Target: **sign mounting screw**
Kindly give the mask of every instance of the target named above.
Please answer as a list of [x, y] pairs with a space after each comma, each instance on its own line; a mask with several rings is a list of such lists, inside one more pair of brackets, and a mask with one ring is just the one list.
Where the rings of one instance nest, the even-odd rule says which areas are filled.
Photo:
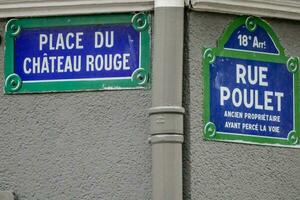
[[140, 68], [136, 70], [135, 70], [132, 76], [132, 81], [138, 84], [139, 85], [143, 85], [147, 83], [148, 81], [148, 75], [146, 71], [144, 69]]
[[299, 137], [296, 133], [295, 131], [291, 131], [288, 135], [288, 140], [290, 144], [298, 144], [299, 142]]
[[246, 19], [245, 24], [247, 29], [251, 32], [255, 31], [257, 26], [255, 22], [255, 18], [251, 16], [250, 16]]
[[18, 35], [21, 31], [21, 27], [18, 23], [18, 20], [16, 19], [12, 19], [7, 23], [6, 28], [6, 30], [9, 31], [10, 35], [14, 37]]
[[143, 31], [148, 28], [149, 24], [147, 15], [146, 14], [141, 12], [142, 13], [138, 13], [133, 16], [131, 22], [132, 20], [132, 25], [134, 28], [136, 30], [140, 32]]
[[209, 122], [205, 125], [204, 129], [204, 133], [207, 137], [212, 138], [214, 138], [216, 135], [216, 127], [214, 123], [213, 122]]
[[298, 58], [294, 57], [290, 57], [287, 62], [287, 67], [288, 71], [292, 73], [296, 73], [298, 69], [299, 65], [299, 61]]
[[19, 75], [12, 73], [14, 74], [11, 74], [6, 78], [5, 83], [5, 89], [10, 92], [15, 92], [19, 90], [22, 86], [22, 81], [20, 77], [19, 76]]
[[213, 50], [210, 48], [209, 48], [205, 50], [203, 56], [203, 58], [209, 62], [209, 63], [213, 63], [215, 61], [215, 57], [213, 53]]

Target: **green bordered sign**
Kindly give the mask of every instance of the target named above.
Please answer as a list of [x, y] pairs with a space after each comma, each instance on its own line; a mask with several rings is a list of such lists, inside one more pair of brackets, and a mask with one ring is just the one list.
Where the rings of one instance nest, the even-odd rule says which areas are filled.
[[204, 84], [204, 120], [205, 124], [204, 131], [204, 136], [205, 140], [226, 141], [300, 148], [299, 147], [300, 133], [300, 83], [299, 60], [297, 57], [292, 57], [286, 56], [283, 48], [278, 38], [271, 28], [269, 24], [260, 18], [243, 16], [238, 18], [232, 22], [218, 41], [218, 48], [206, 48], [203, 50]]
[[61, 91], [104, 90], [148, 88], [150, 87], [150, 19], [150, 13], [140, 13], [114, 14], [83, 16], [57, 17], [13, 19], [6, 24], [5, 45], [5, 85], [4, 90], [6, 94], [23, 93], [56, 92]]

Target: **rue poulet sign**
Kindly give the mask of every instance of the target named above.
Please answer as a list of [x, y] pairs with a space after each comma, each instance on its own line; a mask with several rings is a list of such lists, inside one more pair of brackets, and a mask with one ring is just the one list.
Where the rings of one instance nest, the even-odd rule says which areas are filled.
[[18, 19], [13, 19], [8, 22], [6, 26], [5, 45], [5, 85], [4, 90], [6, 94], [69, 91], [122, 89], [141, 88], [148, 88], [150, 83], [150, 15], [147, 13], [133, 13], [131, 14], [117, 14], [63, 17], [30, 18]]
[[299, 58], [286, 56], [283, 48], [278, 38], [268, 23], [259, 18], [250, 16], [250, 17], [243, 16], [238, 18], [232, 22], [218, 41], [217, 48], [206, 48], [203, 50], [204, 84], [205, 97], [204, 108], [204, 136], [206, 140], [226, 141], [269, 145], [291, 147], [299, 148], [300, 132], [300, 81]]

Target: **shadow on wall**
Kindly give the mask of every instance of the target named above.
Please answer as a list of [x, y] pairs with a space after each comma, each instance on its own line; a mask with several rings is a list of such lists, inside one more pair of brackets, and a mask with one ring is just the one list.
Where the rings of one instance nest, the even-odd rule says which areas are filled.
[[[188, 23], [185, 23], [184, 47], [183, 74], [183, 107], [185, 108], [184, 123], [184, 133], [183, 154], [183, 199], [186, 200], [190, 200], [191, 198], [191, 192], [190, 188], [191, 184], [190, 153], [190, 122], [189, 118], [190, 114], [190, 82], [189, 75], [190, 77], [189, 52], [189, 36], [189, 32], [189, 28]], [[185, 22], [189, 22], [189, 12], [185, 12]]]

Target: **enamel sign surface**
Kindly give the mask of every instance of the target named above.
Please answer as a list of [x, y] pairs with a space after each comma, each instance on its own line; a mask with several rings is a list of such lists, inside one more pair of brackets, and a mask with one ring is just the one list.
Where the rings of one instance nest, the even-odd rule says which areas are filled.
[[150, 28], [149, 23], [150, 15], [146, 13], [139, 13], [137, 14], [122, 14], [64, 17], [35, 18], [21, 19], [13, 19], [8, 22], [6, 27], [5, 72], [5, 93], [18, 93], [70, 91], [113, 89], [149, 88], [150, 64]]
[[285, 55], [284, 49], [281, 45], [276, 35], [268, 24], [260, 18], [252, 17], [239, 17], [229, 25], [222, 37], [219, 39], [217, 48], [207, 48], [203, 50], [203, 60], [205, 84], [205, 94], [204, 119], [205, 123], [204, 136], [206, 140], [226, 141], [261, 144], [278, 146], [299, 147], [300, 131], [300, 109], [299, 105], [300, 99], [299, 95], [300, 85], [299, 58], [295, 57], [289, 57]]

